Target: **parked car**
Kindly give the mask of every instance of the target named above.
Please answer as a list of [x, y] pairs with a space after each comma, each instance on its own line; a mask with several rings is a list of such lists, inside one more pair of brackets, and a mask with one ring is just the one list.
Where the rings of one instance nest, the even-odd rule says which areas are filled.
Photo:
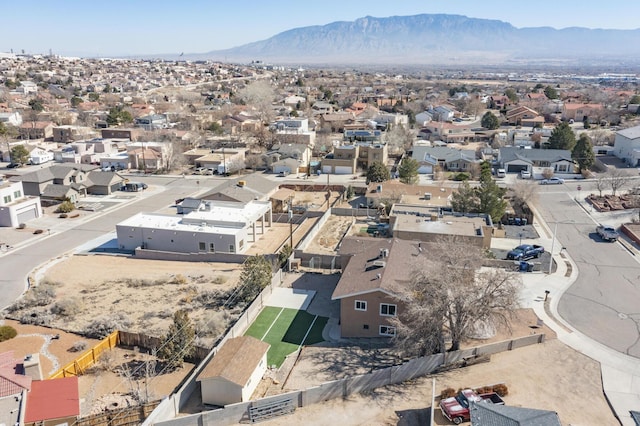
[[619, 239], [619, 234], [613, 226], [607, 225], [599, 225], [596, 227], [596, 231], [602, 240], [611, 242], [615, 242]]
[[504, 405], [504, 401], [497, 393], [493, 392], [479, 395], [471, 389], [463, 389], [454, 397], [446, 398], [440, 401], [440, 408], [444, 416], [455, 424], [457, 425], [470, 420], [470, 405], [474, 403], [492, 403], [498, 405]]
[[7, 168], [18, 168], [22, 166], [22, 164], [18, 163], [9, 163], [11, 164], [7, 165]]
[[531, 174], [530, 171], [526, 170], [521, 170], [520, 175], [521, 178], [524, 179], [529, 179], [531, 178]]
[[502, 178], [506, 177], [506, 170], [504, 169], [497, 169], [496, 175], [498, 178]]
[[555, 177], [551, 177], [551, 178], [541, 180], [540, 183], [541, 184], [545, 185], [548, 184], [564, 184], [564, 179], [559, 178]]
[[512, 250], [507, 253], [507, 260], [525, 260], [539, 257], [544, 251], [544, 247], [538, 245], [534, 245], [527, 244], [518, 246]]

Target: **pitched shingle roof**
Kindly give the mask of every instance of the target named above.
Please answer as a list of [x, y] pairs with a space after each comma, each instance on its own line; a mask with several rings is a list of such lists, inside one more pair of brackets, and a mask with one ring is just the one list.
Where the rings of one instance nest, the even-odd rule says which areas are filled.
[[238, 385], [244, 387], [262, 358], [270, 348], [269, 344], [250, 336], [240, 336], [226, 341], [222, 347], [209, 363], [198, 376], [197, 381], [220, 377]]
[[559, 418], [556, 412], [551, 411], [511, 406], [488, 404], [473, 404], [470, 411], [472, 425], [495, 426], [561, 426]]
[[524, 149], [517, 147], [504, 147], [500, 149], [500, 160], [504, 163], [518, 159], [532, 161], [548, 161], [551, 163], [563, 160], [572, 161], [570, 150], [546, 149]]
[[14, 351], [10, 351], [0, 354], [0, 398], [17, 394], [25, 390], [31, 390], [32, 378], [23, 374], [19, 374], [22, 372], [22, 360], [14, 358]]

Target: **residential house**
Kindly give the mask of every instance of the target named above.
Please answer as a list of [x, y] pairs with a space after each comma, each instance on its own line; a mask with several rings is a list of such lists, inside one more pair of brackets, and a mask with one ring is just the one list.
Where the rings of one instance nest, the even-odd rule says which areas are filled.
[[150, 130], [156, 130], [166, 128], [168, 128], [170, 123], [166, 114], [151, 114], [145, 116], [139, 117], [134, 120], [134, 125], [149, 131]]
[[439, 166], [442, 170], [455, 171], [471, 171], [474, 165], [479, 165], [482, 160], [476, 159], [475, 151], [451, 148], [446, 146], [432, 146], [416, 145], [413, 150], [412, 158], [416, 159], [421, 165], [422, 170], [426, 173], [434, 173], [434, 167]]
[[569, 150], [541, 149], [526, 149], [523, 147], [503, 147], [499, 149], [498, 160], [501, 166], [508, 173], [519, 173], [522, 171], [529, 171], [535, 177], [534, 173], [539, 169], [541, 175], [543, 169], [551, 169], [554, 173], [563, 174], [570, 174], [575, 172], [576, 165]]
[[434, 120], [443, 122], [453, 120], [455, 113], [455, 109], [442, 105], [440, 105], [429, 111], [434, 116]]
[[227, 181], [201, 196], [202, 200], [247, 203], [253, 200], [266, 201], [277, 191], [279, 184], [269, 179], [264, 178], [260, 174], [254, 173]]
[[265, 235], [265, 225], [270, 228], [272, 224], [271, 202], [252, 200], [245, 204], [237, 202], [213, 201], [204, 202], [203, 207], [182, 216], [150, 213], [139, 213], [115, 225], [120, 249], [134, 251], [139, 248], [144, 249], [187, 254], [191, 253], [210, 254], [218, 253], [241, 254], [247, 252], [250, 242], [256, 242], [259, 235]]
[[273, 173], [282, 174], [297, 174], [302, 172], [302, 169], [307, 169], [308, 165], [303, 165], [300, 161], [292, 158], [286, 158], [281, 160], [271, 163], [271, 169]]
[[593, 123], [599, 122], [605, 112], [603, 105], [594, 103], [575, 103], [565, 102], [563, 106], [562, 119], [566, 121], [578, 121], [582, 122], [588, 119]]
[[627, 164], [633, 167], [640, 167], [640, 126], [630, 127], [616, 132], [613, 154], [617, 157], [621, 159]]
[[4, 123], [5, 125], [9, 125], [17, 127], [21, 125], [23, 122], [22, 117], [20, 113], [16, 111], [17, 112], [0, 112], [0, 123]]
[[153, 171], [165, 169], [169, 166], [168, 161], [172, 153], [172, 146], [170, 143], [156, 142], [133, 142], [127, 145], [127, 152], [129, 159], [130, 168], [148, 171]]
[[28, 391], [32, 388], [32, 377], [26, 375], [22, 359], [18, 359], [14, 357], [14, 351], [9, 351], [0, 354], [0, 406], [3, 408], [0, 411], [0, 423], [7, 425], [20, 425], [23, 417], [23, 412]]
[[416, 114], [415, 118], [416, 122], [416, 126], [422, 127], [433, 120], [433, 114], [428, 111], [423, 111], [423, 112]]
[[210, 170], [215, 174], [221, 174], [235, 172], [244, 168], [245, 156], [245, 150], [222, 149], [218, 150], [214, 150], [194, 160], [195, 167], [203, 167]]
[[508, 110], [505, 114], [506, 119], [509, 124], [514, 125], [518, 125], [534, 127], [535, 126], [544, 124], [544, 118], [536, 111], [532, 109], [525, 106], [518, 106]]
[[298, 161], [298, 168], [306, 170], [312, 158], [312, 150], [308, 145], [304, 144], [287, 143], [285, 144], [275, 144], [270, 151], [265, 154], [267, 158], [267, 162], [273, 170], [273, 163], [285, 159], [293, 159]]
[[105, 139], [128, 139], [132, 141], [137, 141], [140, 136], [142, 135], [143, 131], [138, 128], [105, 128], [101, 130], [101, 137]]
[[53, 131], [54, 123], [47, 121], [28, 121], [21, 124], [19, 128], [19, 135], [21, 139], [48, 139], [53, 137]]
[[343, 140], [352, 143], [357, 142], [380, 143], [382, 138], [382, 132], [379, 130], [357, 129], [344, 129]]
[[89, 138], [94, 134], [94, 130], [88, 127], [68, 125], [61, 126], [57, 126], [52, 129], [54, 142], [67, 143]]
[[306, 98], [302, 96], [296, 95], [292, 95], [286, 97], [283, 102], [285, 106], [288, 106], [295, 109], [304, 109], [306, 104]]
[[371, 207], [376, 208], [385, 203], [397, 203], [436, 207], [449, 207], [452, 188], [429, 185], [411, 185], [403, 183], [398, 180], [392, 180], [380, 183], [369, 183], [365, 196], [367, 205]]
[[332, 295], [332, 300], [340, 301], [340, 328], [341, 338], [355, 338], [394, 337], [396, 329], [391, 320], [401, 314], [403, 307], [402, 301], [398, 297], [408, 281], [414, 268], [421, 266], [426, 258], [427, 250], [420, 250], [419, 243], [405, 240], [361, 237], [347, 237], [342, 240], [339, 252], [342, 269], [341, 277]]
[[327, 154], [322, 160], [321, 164], [323, 173], [330, 174], [354, 174], [357, 170], [357, 163], [359, 155], [359, 145], [342, 145], [344, 146], [335, 147], [332, 153]]
[[424, 200], [417, 204], [395, 203], [389, 214], [389, 234], [395, 238], [401, 239], [436, 243], [446, 237], [455, 236], [457, 242], [470, 246], [489, 249], [491, 244], [493, 224], [491, 218], [486, 215], [471, 214], [467, 215], [454, 213], [437, 206], [434, 197], [438, 192], [433, 191], [425, 194]]
[[320, 116], [320, 123], [321, 127], [329, 130], [334, 133], [343, 132], [345, 128], [345, 125], [355, 122], [355, 114], [348, 112], [339, 112], [333, 113], [324, 114]]
[[312, 108], [314, 115], [322, 115], [335, 112], [334, 111], [334, 105], [328, 102], [322, 101], [318, 101], [313, 104]]
[[557, 413], [553, 411], [527, 408], [517, 406], [499, 405], [479, 403], [473, 403], [470, 407], [471, 426], [561, 426], [562, 424]]
[[199, 374], [196, 381], [200, 383], [201, 388], [202, 402], [209, 405], [220, 406], [248, 401], [261, 380], [267, 369], [267, 355], [270, 345], [267, 343], [250, 336], [242, 336], [228, 339], [220, 349]]
[[450, 123], [437, 121], [433, 121], [426, 124], [423, 129], [430, 134], [429, 140], [441, 140], [448, 143], [457, 142], [461, 143], [474, 140], [475, 136], [475, 132], [471, 130], [468, 126], [457, 125]]
[[29, 154], [29, 160], [28, 160], [30, 164], [37, 165], [44, 164], [54, 159], [54, 152], [38, 147], [33, 147]]
[[248, 113], [243, 111], [238, 114], [230, 115], [225, 116], [222, 120], [222, 125], [225, 130], [231, 134], [235, 134], [243, 132], [249, 132], [256, 131], [261, 128], [262, 124], [260, 120]]
[[273, 127], [275, 131], [275, 138], [282, 143], [287, 143], [304, 144], [313, 147], [315, 143], [315, 131], [309, 131], [309, 123], [307, 118], [290, 118], [276, 121]]
[[388, 146], [385, 144], [376, 144], [361, 142], [355, 144], [358, 146], [357, 167], [365, 171], [374, 162], [380, 162], [385, 165], [387, 165], [388, 159]]
[[38, 88], [37, 84], [32, 81], [20, 81], [20, 85], [16, 88], [16, 92], [25, 95], [33, 94], [37, 94], [38, 90]]
[[10, 182], [0, 175], [0, 227], [18, 227], [20, 223], [24, 223], [32, 219], [42, 217], [42, 211], [39, 196], [29, 196], [25, 195], [22, 182]]
[[66, 424], [75, 424], [80, 414], [79, 380], [77, 376], [63, 378], [35, 381], [32, 383], [31, 390], [28, 394], [24, 419], [24, 426], [50, 426]]

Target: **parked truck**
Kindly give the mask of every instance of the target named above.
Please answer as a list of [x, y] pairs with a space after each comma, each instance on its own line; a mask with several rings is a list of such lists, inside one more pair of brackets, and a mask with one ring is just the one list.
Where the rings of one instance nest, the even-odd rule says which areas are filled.
[[508, 252], [507, 257], [508, 260], [525, 260], [538, 257], [544, 253], [544, 247], [539, 245], [535, 245], [525, 244], [526, 245], [521, 245]]
[[440, 408], [444, 416], [455, 424], [457, 425], [470, 420], [470, 406], [474, 403], [490, 403], [500, 405], [504, 405], [504, 401], [497, 393], [493, 392], [482, 394], [478, 394], [471, 389], [463, 389], [456, 396], [444, 399], [440, 401]]
[[619, 239], [619, 234], [613, 226], [600, 224], [596, 227], [596, 231], [599, 236], [603, 240], [611, 242], [615, 242]]

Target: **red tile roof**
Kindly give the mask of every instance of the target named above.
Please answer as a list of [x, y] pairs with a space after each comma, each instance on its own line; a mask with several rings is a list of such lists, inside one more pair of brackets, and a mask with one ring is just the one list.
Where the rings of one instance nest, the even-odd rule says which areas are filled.
[[32, 377], [17, 373], [22, 370], [22, 359], [15, 359], [13, 350], [0, 354], [0, 397], [4, 397], [17, 394], [26, 389], [27, 390], [31, 389], [32, 381]]
[[80, 413], [80, 406], [78, 384], [78, 377], [69, 377], [56, 379], [39, 381], [33, 381], [32, 388], [27, 397], [26, 409], [24, 423], [36, 422], [51, 419], [59, 419], [69, 417], [77, 417]]

